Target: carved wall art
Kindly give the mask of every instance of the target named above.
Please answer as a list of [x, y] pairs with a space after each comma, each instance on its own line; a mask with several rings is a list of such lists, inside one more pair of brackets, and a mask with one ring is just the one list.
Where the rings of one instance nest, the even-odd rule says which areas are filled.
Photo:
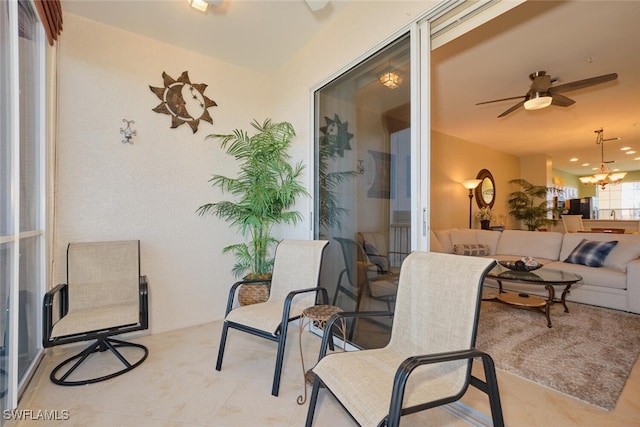
[[171, 128], [176, 128], [186, 122], [191, 128], [194, 134], [197, 132], [200, 119], [213, 124], [213, 120], [206, 108], [218, 105], [214, 101], [205, 96], [204, 92], [207, 87], [207, 84], [191, 84], [187, 70], [176, 80], [174, 79], [165, 72], [162, 73], [164, 83], [164, 87], [158, 87], [148, 86], [151, 90], [162, 102], [152, 110], [158, 113], [167, 114], [172, 116], [172, 121]]

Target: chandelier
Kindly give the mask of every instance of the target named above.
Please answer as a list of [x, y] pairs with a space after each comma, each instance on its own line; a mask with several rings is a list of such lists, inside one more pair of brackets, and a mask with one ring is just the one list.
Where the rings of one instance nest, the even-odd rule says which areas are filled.
[[610, 168], [605, 166], [605, 163], [611, 163], [604, 161], [604, 142], [621, 139], [619, 137], [604, 139], [603, 132], [603, 128], [600, 129], [594, 131], [597, 135], [596, 140], [596, 144], [600, 145], [601, 151], [601, 161], [599, 170], [594, 175], [590, 176], [579, 177], [581, 182], [586, 185], [598, 185], [604, 191], [607, 184], [615, 185], [621, 182], [627, 172], [612, 172]]

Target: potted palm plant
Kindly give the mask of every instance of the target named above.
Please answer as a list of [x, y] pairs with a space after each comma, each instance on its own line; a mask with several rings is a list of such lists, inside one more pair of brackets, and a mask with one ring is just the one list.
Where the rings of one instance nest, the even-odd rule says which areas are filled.
[[560, 190], [550, 187], [534, 185], [523, 179], [516, 179], [509, 181], [509, 183], [519, 185], [520, 189], [511, 193], [507, 202], [510, 208], [509, 214], [515, 218], [524, 222], [529, 231], [534, 231], [545, 225], [551, 223], [555, 224], [557, 220], [548, 217], [550, 212], [556, 213], [557, 209], [550, 207], [547, 195], [550, 192], [559, 192]]
[[[304, 168], [303, 163], [290, 164], [288, 150], [295, 132], [291, 124], [287, 122], [274, 123], [268, 119], [261, 124], [255, 120], [250, 124], [257, 132], [251, 137], [245, 130], [235, 129], [232, 134], [223, 135], [213, 134], [205, 138], [219, 140], [226, 153], [234, 157], [240, 163], [240, 170], [237, 176], [233, 178], [220, 175], [213, 175], [209, 182], [224, 193], [234, 196], [234, 200], [229, 200], [210, 203], [200, 206], [196, 212], [201, 215], [210, 214], [229, 222], [233, 226], [237, 227], [243, 236], [248, 236], [249, 241], [229, 245], [223, 249], [223, 253], [232, 253], [235, 257], [235, 263], [232, 270], [237, 277], [246, 274], [245, 279], [265, 279], [269, 277], [273, 266], [272, 248], [277, 242], [272, 233], [272, 226], [280, 223], [295, 224], [303, 218], [298, 211], [291, 210], [298, 196], [309, 194], [299, 180]], [[268, 295], [268, 288], [264, 283], [253, 286], [262, 286], [261, 291], [265, 300]], [[251, 290], [250, 286], [242, 286], [245, 292]]]

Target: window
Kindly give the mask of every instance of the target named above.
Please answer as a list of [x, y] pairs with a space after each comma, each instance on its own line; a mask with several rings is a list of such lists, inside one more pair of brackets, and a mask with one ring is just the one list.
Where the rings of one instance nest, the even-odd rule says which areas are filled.
[[32, 2], [25, 0], [0, 3], [0, 39], [3, 47], [0, 53], [0, 156], [0, 284], [0, 409], [5, 410], [16, 406], [19, 393], [34, 370], [42, 351], [40, 340], [40, 310], [45, 273], [44, 262], [45, 235], [44, 224], [44, 175], [45, 171], [43, 119], [44, 92], [43, 88], [44, 62], [44, 44], [43, 32]]
[[609, 219], [636, 220], [640, 219], [640, 182], [623, 182], [617, 185], [609, 185], [603, 190], [598, 187], [597, 194], [599, 206], [598, 219]]

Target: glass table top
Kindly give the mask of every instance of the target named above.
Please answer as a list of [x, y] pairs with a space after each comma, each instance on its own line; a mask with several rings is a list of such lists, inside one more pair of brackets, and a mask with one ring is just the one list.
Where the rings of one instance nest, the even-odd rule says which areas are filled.
[[503, 266], [498, 264], [487, 275], [487, 277], [506, 280], [526, 282], [555, 283], [559, 284], [566, 283], [574, 283], [582, 280], [582, 277], [578, 274], [542, 267], [536, 270], [527, 272], [521, 271], [511, 270]]

